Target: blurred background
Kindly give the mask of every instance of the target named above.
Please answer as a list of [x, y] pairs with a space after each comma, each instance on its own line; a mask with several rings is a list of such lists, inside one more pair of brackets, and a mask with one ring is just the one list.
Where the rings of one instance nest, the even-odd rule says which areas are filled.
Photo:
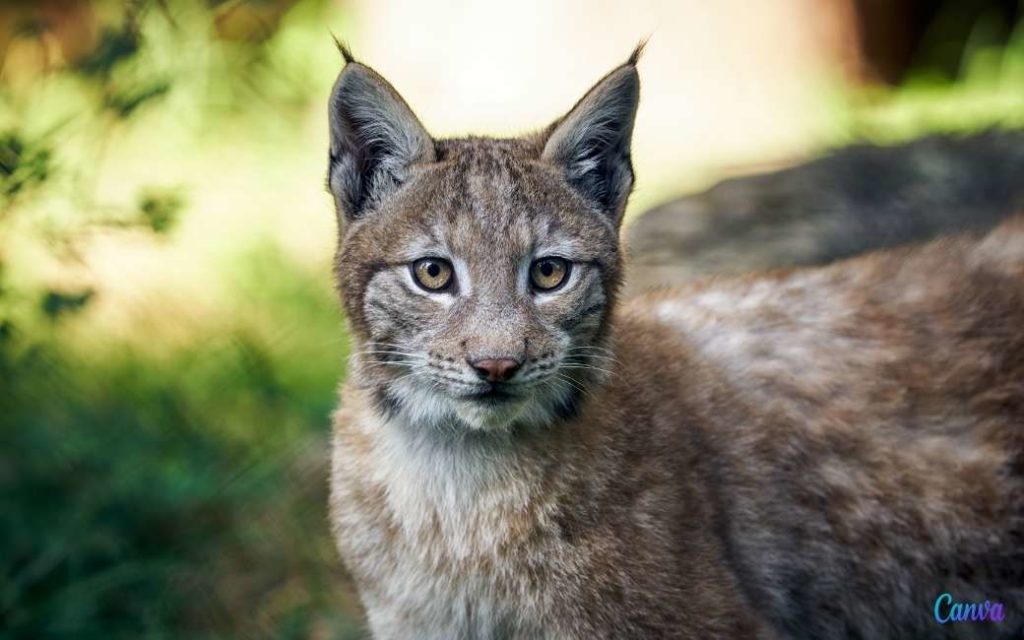
[[330, 33], [392, 81], [435, 135], [510, 134], [543, 126], [569, 108], [598, 77], [625, 59], [638, 40], [651, 37], [640, 67], [644, 90], [633, 152], [639, 181], [626, 220], [633, 226], [645, 210], [738, 177], [792, 167], [851, 144], [900, 145], [933, 134], [967, 135], [1024, 128], [1024, 25], [1018, 0], [772, 0], [429, 2], [410, 0], [273, 0], [88, 2], [4, 0], [0, 16], [0, 638], [360, 638], [360, 611], [331, 543], [325, 510], [329, 417], [345, 367], [347, 337], [329, 277], [336, 222], [325, 185], [326, 97], [341, 63]]

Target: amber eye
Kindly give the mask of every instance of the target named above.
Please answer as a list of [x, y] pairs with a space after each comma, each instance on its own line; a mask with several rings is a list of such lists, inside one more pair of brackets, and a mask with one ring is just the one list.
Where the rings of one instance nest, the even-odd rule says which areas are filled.
[[571, 266], [566, 259], [555, 257], [540, 258], [533, 262], [530, 268], [530, 277], [533, 287], [539, 291], [551, 291], [562, 285], [566, 280], [569, 274]]
[[438, 258], [424, 258], [416, 261], [412, 264], [412, 270], [415, 280], [423, 289], [433, 292], [443, 291], [449, 287], [453, 279], [453, 270], [451, 264], [445, 260]]

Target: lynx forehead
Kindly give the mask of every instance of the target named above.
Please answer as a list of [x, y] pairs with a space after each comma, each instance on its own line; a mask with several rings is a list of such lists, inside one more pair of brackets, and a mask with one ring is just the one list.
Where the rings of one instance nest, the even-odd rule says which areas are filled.
[[583, 388], [605, 372], [603, 347], [608, 311], [619, 285], [618, 225], [633, 181], [628, 144], [639, 91], [634, 59], [608, 75], [563, 118], [539, 134], [516, 139], [432, 139], [394, 89], [370, 68], [350, 60], [336, 83], [331, 104], [331, 155], [329, 179], [342, 227], [336, 263], [340, 292], [360, 344], [352, 366], [373, 389], [383, 412], [421, 428], [496, 429], [537, 426], [574, 412]]

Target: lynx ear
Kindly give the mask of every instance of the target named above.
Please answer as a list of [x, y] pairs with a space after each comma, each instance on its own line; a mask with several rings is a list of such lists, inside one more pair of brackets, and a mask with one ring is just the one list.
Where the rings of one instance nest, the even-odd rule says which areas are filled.
[[398, 188], [407, 177], [410, 166], [419, 162], [432, 162], [436, 157], [432, 139], [407, 104], [392, 86], [372, 69], [353, 60], [348, 50], [339, 46], [347, 62], [335, 83], [329, 102], [330, 156], [328, 182], [339, 212], [349, 219], [355, 219], [371, 209], [384, 196]]
[[566, 179], [583, 195], [599, 205], [601, 209], [618, 220], [621, 216], [633, 184], [633, 173], [630, 156], [631, 138], [639, 97], [639, 77], [635, 66], [642, 49], [641, 44], [625, 64], [614, 70], [602, 79], [563, 117], [551, 127], [542, 154], [542, 159], [560, 166], [564, 170]]

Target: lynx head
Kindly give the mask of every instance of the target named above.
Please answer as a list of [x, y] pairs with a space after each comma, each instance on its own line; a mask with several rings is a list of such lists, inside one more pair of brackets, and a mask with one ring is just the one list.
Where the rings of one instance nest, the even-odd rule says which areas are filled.
[[357, 383], [372, 388], [381, 410], [415, 428], [498, 430], [541, 425], [574, 412], [580, 399], [609, 367], [605, 349], [606, 327], [621, 277], [618, 229], [633, 181], [629, 146], [639, 95], [638, 48], [627, 62], [600, 80], [569, 112], [540, 133], [512, 139], [479, 138], [433, 139], [394, 88], [372, 69], [356, 61], [343, 49], [346, 63], [333, 88], [329, 106], [330, 141], [329, 186], [335, 200], [341, 232], [336, 259], [336, 277], [355, 340], [352, 375]]

